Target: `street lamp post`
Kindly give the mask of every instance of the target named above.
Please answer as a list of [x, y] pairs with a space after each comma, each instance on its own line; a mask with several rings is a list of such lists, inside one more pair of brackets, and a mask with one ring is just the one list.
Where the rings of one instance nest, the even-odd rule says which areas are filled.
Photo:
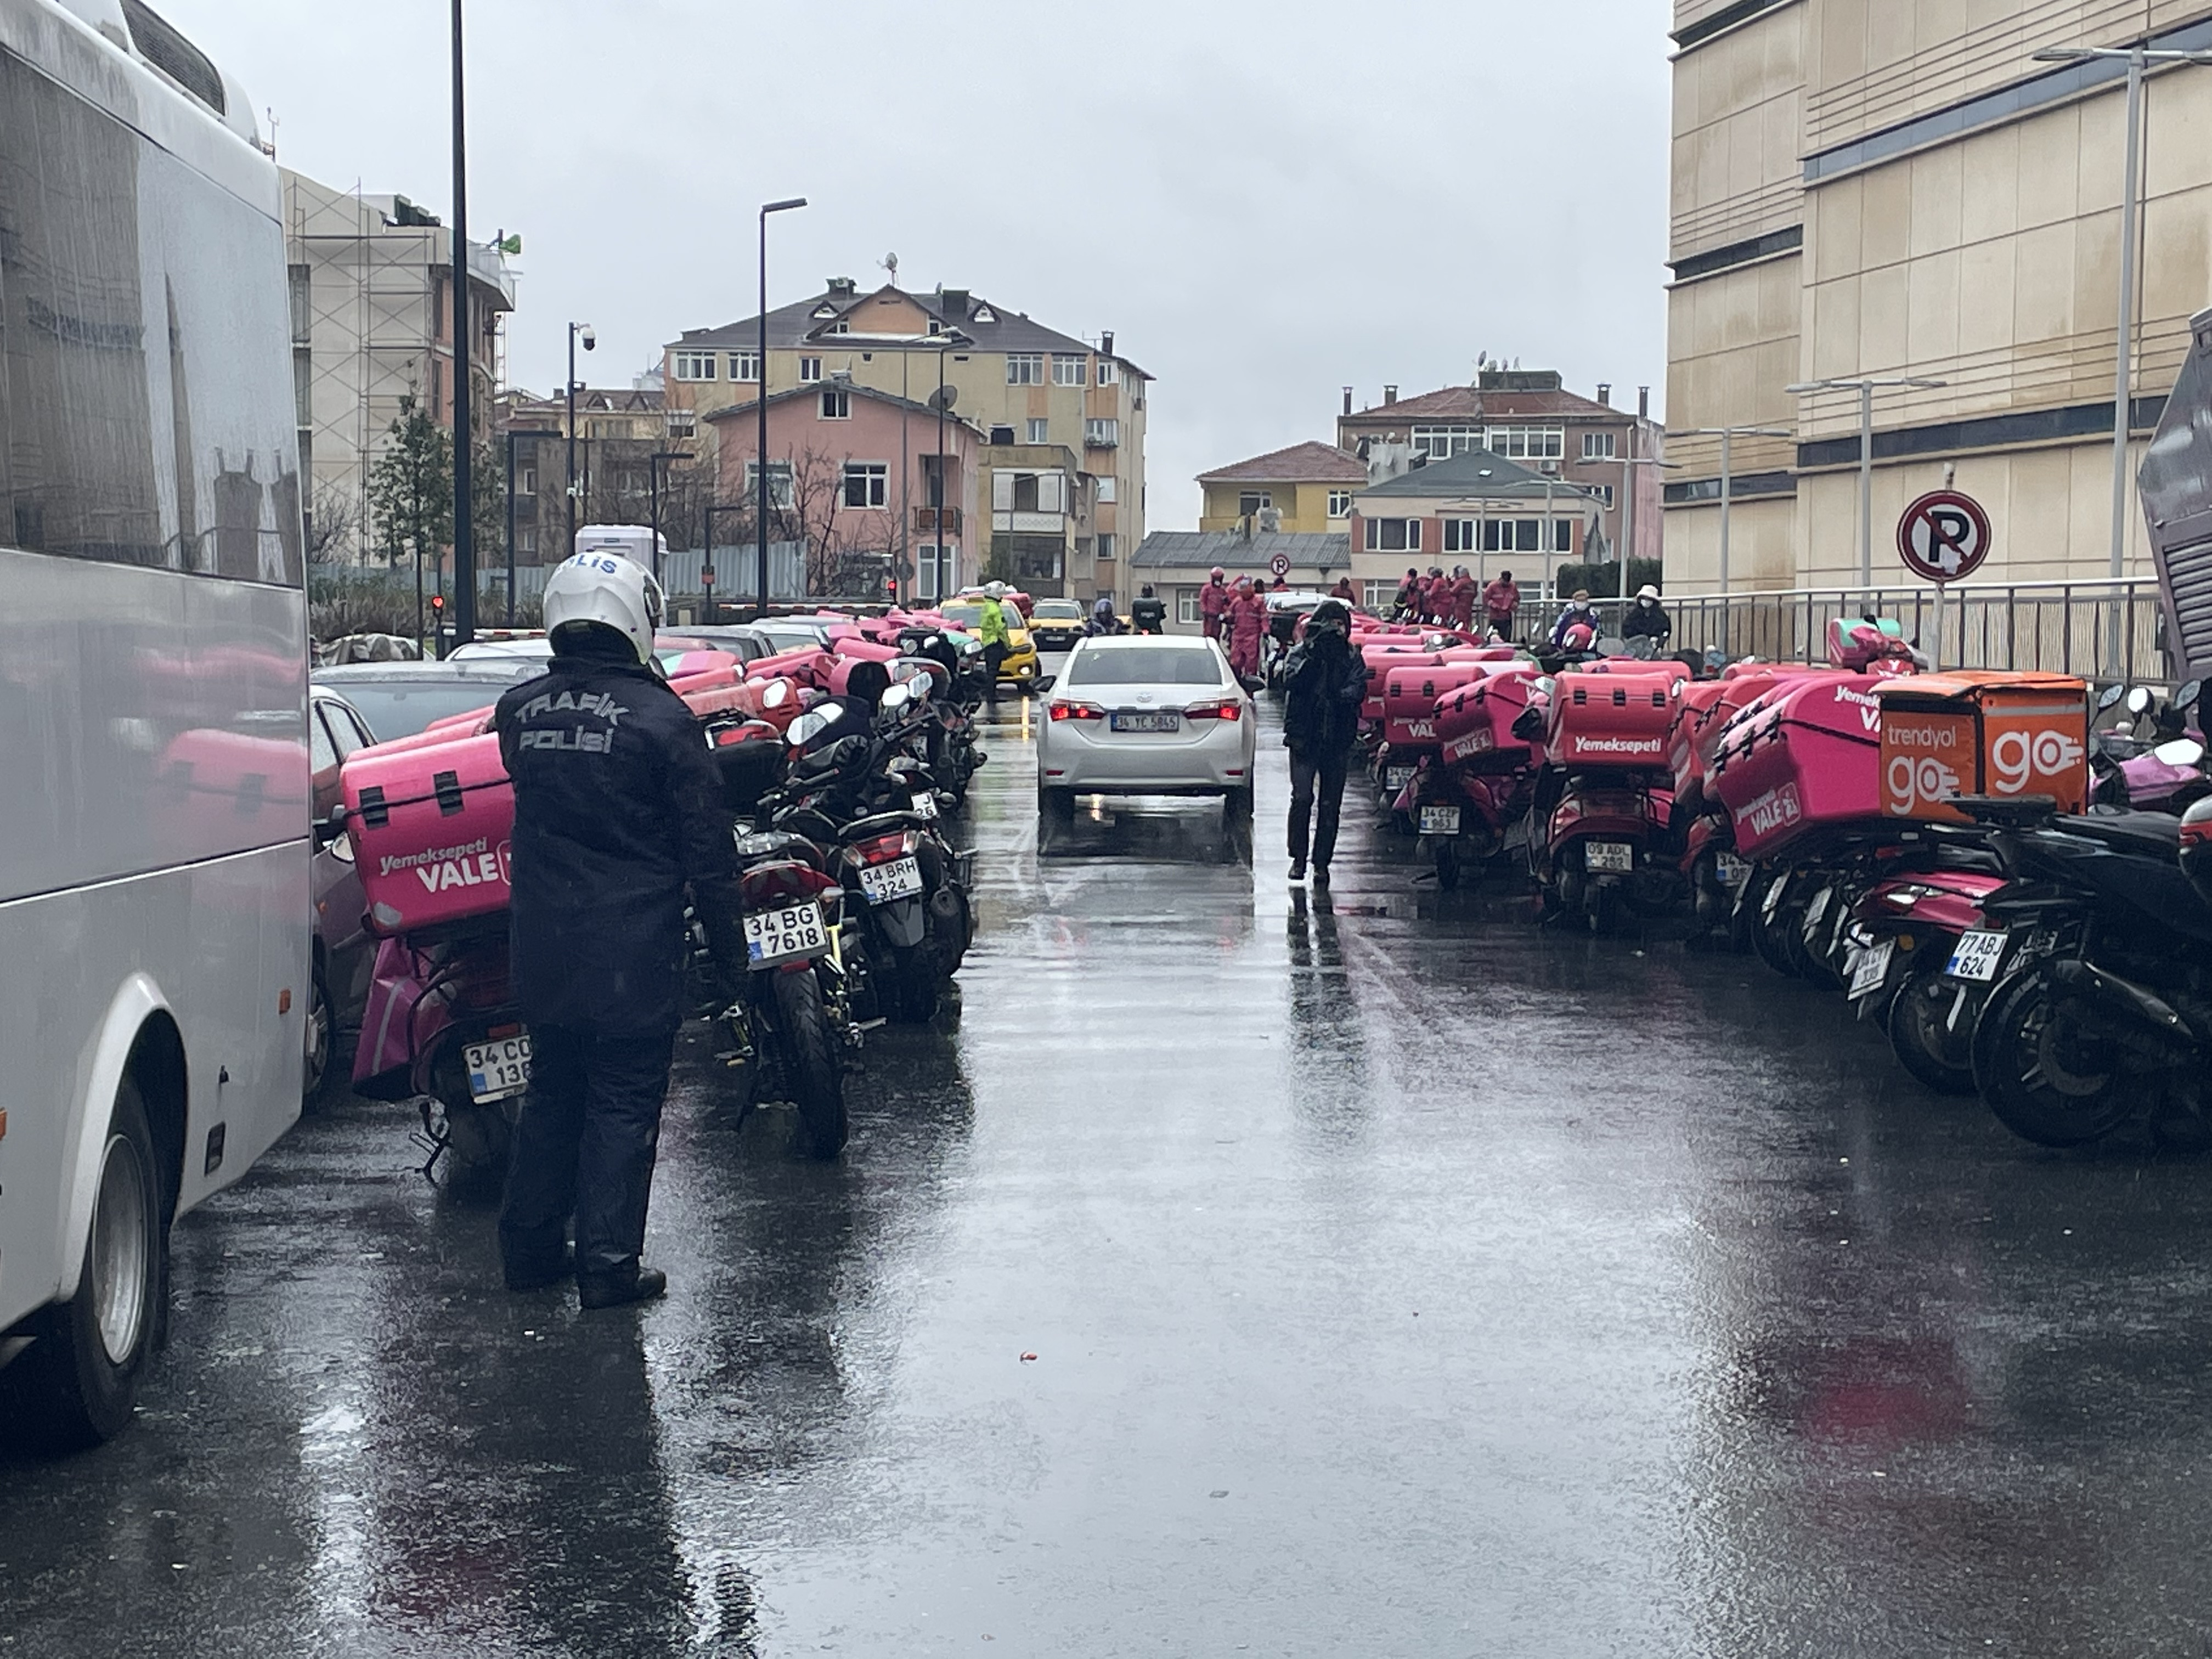
[[516, 575], [516, 441], [526, 437], [533, 441], [533, 461], [536, 456], [535, 441], [560, 435], [555, 431], [509, 428], [505, 436], [506, 457], [506, 625], [514, 627], [517, 605]]
[[472, 640], [476, 610], [476, 567], [472, 507], [473, 463], [472, 392], [469, 306], [463, 0], [451, 0], [452, 158], [454, 197], [452, 246], [454, 429], [453, 479], [454, 495], [453, 533], [455, 586], [454, 639], [457, 646]]
[[576, 530], [578, 483], [576, 465], [576, 349], [580, 337], [586, 351], [592, 351], [596, 345], [596, 334], [590, 323], [568, 323], [568, 379], [566, 391], [567, 457], [565, 492], [567, 503], [565, 522], [568, 544], [563, 552], [563, 559], [574, 552]]
[[757, 619], [765, 619], [769, 611], [769, 398], [767, 228], [769, 215], [806, 207], [806, 198], [792, 198], [763, 204], [759, 210], [759, 313], [757, 321]]
[[945, 380], [945, 355], [948, 350], [974, 343], [957, 328], [948, 328], [928, 338], [927, 345], [935, 349], [939, 358], [939, 383], [932, 402], [937, 418], [935, 469], [932, 502], [933, 598], [941, 602], [945, 598], [944, 532], [946, 489], [945, 434], [947, 413], [955, 398]]
[[743, 503], [719, 504], [709, 502], [704, 508], [702, 527], [702, 582], [706, 590], [707, 626], [714, 626], [717, 616], [717, 602], [714, 598], [713, 576], [714, 562], [713, 525], [717, 515], [741, 513], [745, 510]]
[[661, 575], [659, 488], [660, 467], [664, 463], [672, 464], [693, 459], [690, 451], [657, 451], [649, 455], [649, 489], [650, 518], [653, 538], [652, 549], [653, 572], [657, 580]]
[[2131, 360], [2138, 236], [2142, 92], [2145, 70], [2151, 66], [2179, 64], [2212, 64], [2212, 52], [2154, 49], [2136, 44], [2120, 47], [2046, 49], [2033, 54], [2036, 61], [2058, 63], [2118, 60], [2126, 64], [2125, 150], [2116, 345], [2115, 401], [2110, 574], [2117, 580], [2124, 574], [2127, 518], [2128, 447], [2131, 414]]
[[1938, 388], [1948, 384], [1944, 380], [1924, 377], [1901, 377], [1845, 379], [1830, 378], [1790, 384], [1784, 389], [1794, 394], [1803, 395], [1833, 390], [1856, 391], [1859, 402], [1859, 483], [1858, 528], [1861, 588], [1871, 589], [1871, 448], [1873, 392], [1879, 388]]
[[1789, 438], [1796, 436], [1792, 429], [1766, 427], [1739, 425], [1717, 428], [1690, 428], [1670, 432], [1672, 437], [1717, 436], [1721, 441], [1720, 457], [1719, 583], [1724, 602], [1731, 586], [1730, 555], [1730, 513], [1732, 495], [1731, 439], [1737, 435]]

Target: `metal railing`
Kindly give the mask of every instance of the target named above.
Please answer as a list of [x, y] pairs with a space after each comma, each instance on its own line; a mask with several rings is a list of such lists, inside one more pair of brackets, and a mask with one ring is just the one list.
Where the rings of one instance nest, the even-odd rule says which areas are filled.
[[[2146, 578], [1954, 585], [1942, 596], [1939, 638], [1936, 591], [1927, 583], [1887, 588], [1834, 587], [1664, 596], [1662, 601], [1672, 621], [1671, 650], [1722, 648], [1733, 659], [1751, 655], [1773, 661], [1823, 661], [1829, 621], [1869, 614], [1898, 619], [1906, 636], [1941, 667], [2065, 672], [2094, 681], [2171, 684], [2175, 671], [2166, 653], [2158, 584]], [[1632, 601], [1598, 600], [1601, 618], [1616, 629]]]

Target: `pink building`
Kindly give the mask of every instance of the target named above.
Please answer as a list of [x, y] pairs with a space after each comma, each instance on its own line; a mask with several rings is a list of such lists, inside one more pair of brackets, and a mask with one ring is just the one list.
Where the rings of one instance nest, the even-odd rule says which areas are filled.
[[[978, 453], [986, 435], [968, 422], [913, 400], [834, 379], [776, 393], [767, 399], [769, 475], [774, 536], [805, 538], [814, 590], [836, 591], [838, 571], [888, 567], [896, 578], [900, 598], [925, 601], [951, 595], [975, 580], [989, 531], [971, 537]], [[757, 500], [758, 406], [749, 403], [706, 415], [719, 447], [720, 497], [735, 507]]]

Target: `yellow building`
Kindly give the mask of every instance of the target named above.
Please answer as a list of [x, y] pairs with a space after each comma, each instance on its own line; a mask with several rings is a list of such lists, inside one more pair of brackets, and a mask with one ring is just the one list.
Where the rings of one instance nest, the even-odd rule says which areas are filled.
[[[947, 569], [1004, 577], [1041, 596], [1118, 594], [1128, 558], [1145, 535], [1144, 439], [1149, 376], [1116, 354], [1110, 331], [1091, 345], [959, 289], [913, 295], [890, 285], [863, 295], [851, 278], [833, 278], [819, 295], [769, 311], [767, 378], [769, 396], [798, 386], [854, 384], [926, 404], [945, 385], [952, 410], [987, 433], [977, 483], [992, 506], [990, 523], [965, 526], [950, 507], [941, 528], [930, 506], [929, 479], [895, 480], [912, 560], [939, 559]], [[664, 382], [672, 416], [751, 404], [762, 384], [757, 318], [710, 329], [691, 330], [665, 348]]]
[[[1873, 390], [1871, 571], [1875, 582], [1900, 585], [1894, 526], [1909, 501], [1954, 478], [1989, 511], [1995, 549], [1980, 580], [2096, 579], [2111, 570], [2126, 64], [2038, 61], [2043, 51], [2145, 44], [2154, 50], [2212, 48], [2212, 7], [2201, 0], [1676, 0], [1665, 551], [1669, 592], [1719, 586], [1719, 440], [1686, 428], [1770, 426], [1787, 434], [1732, 440], [1729, 580], [1734, 588], [1854, 585], [1860, 581], [1857, 390], [1791, 392], [1793, 383], [1913, 380], [1943, 383]], [[2154, 64], [2144, 88], [2138, 317], [2129, 340], [2131, 453], [2126, 470], [2124, 574], [2148, 573], [2147, 547], [2131, 477], [2188, 341], [2188, 318], [2212, 299], [2212, 69]]]
[[1348, 526], [1353, 495], [1369, 483], [1368, 469], [1358, 456], [1329, 444], [1310, 441], [1198, 475], [1204, 496], [1199, 530], [1206, 532], [1235, 529], [1245, 520], [1253, 520], [1252, 529], [1294, 533], [1342, 533]]

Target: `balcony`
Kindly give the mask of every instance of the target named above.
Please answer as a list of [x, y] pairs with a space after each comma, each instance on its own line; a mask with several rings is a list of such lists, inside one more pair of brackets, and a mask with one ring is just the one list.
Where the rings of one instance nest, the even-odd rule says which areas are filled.
[[913, 508], [913, 529], [917, 533], [960, 535], [962, 528], [962, 509], [954, 507], [937, 507], [925, 506]]

